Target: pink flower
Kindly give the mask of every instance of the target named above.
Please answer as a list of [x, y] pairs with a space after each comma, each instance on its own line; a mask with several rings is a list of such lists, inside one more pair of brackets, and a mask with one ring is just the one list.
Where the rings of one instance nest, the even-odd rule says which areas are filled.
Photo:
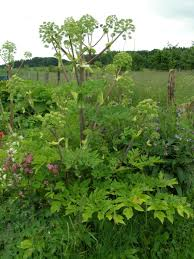
[[4, 132], [0, 131], [0, 139], [1, 139], [5, 136]]
[[32, 154], [28, 154], [25, 158], [25, 160], [24, 160], [26, 164], [31, 164], [33, 160], [33, 158]]
[[26, 167], [25, 169], [24, 167], [24, 172], [28, 174], [32, 174], [33, 173], [32, 168]]
[[52, 164], [48, 164], [47, 167], [50, 172], [53, 168], [53, 165]]
[[17, 171], [20, 167], [20, 165], [16, 163], [12, 165], [12, 169], [13, 173], [16, 173]]
[[3, 171], [5, 171], [5, 172], [9, 170], [9, 166], [11, 166], [7, 163], [6, 162], [3, 166]]
[[58, 174], [59, 170], [58, 169], [58, 165], [53, 165], [53, 167], [52, 171], [54, 174]]
[[59, 173], [59, 169], [58, 165], [54, 164], [48, 164], [47, 167], [49, 171], [55, 175]]

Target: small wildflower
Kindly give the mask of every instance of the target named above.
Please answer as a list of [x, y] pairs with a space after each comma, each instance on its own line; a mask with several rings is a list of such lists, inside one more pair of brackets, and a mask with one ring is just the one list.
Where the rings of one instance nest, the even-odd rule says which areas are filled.
[[53, 165], [52, 164], [48, 164], [47, 167], [49, 171], [51, 171], [53, 167]]
[[32, 174], [33, 173], [32, 168], [26, 167], [25, 169], [24, 167], [24, 172], [28, 174]]
[[4, 164], [3, 167], [3, 171], [6, 172], [9, 170], [9, 166], [6, 164]]
[[20, 165], [16, 163], [12, 165], [12, 169], [13, 173], [16, 173], [20, 167]]
[[0, 139], [1, 139], [5, 136], [4, 132], [0, 131]]
[[49, 182], [48, 180], [44, 180], [43, 184], [44, 182], [44, 185], [48, 186]]
[[24, 197], [24, 193], [21, 191], [20, 190], [19, 195], [22, 199]]
[[177, 134], [175, 134], [175, 138], [179, 140], [182, 140], [181, 136]]
[[14, 155], [13, 154], [17, 153], [17, 150], [13, 148], [11, 148], [6, 152], [10, 155]]
[[59, 173], [59, 170], [58, 165], [54, 164], [48, 164], [47, 167], [49, 171], [55, 175]]
[[31, 164], [33, 160], [33, 158], [32, 154], [28, 154], [25, 158], [25, 160], [24, 160], [26, 164]]

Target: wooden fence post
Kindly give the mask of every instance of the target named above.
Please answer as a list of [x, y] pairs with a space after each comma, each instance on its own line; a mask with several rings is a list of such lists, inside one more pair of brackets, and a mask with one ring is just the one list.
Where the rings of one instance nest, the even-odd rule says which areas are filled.
[[46, 72], [45, 75], [45, 83], [48, 84], [49, 80], [49, 72]]
[[59, 70], [57, 72], [57, 85], [59, 85], [60, 84], [61, 74]]
[[168, 105], [173, 105], [171, 104], [175, 103], [175, 69], [171, 69], [169, 72], [168, 83]]

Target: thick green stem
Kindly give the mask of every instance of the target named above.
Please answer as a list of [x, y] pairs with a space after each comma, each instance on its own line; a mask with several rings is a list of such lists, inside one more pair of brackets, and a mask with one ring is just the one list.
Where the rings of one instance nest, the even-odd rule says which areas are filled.
[[[83, 86], [83, 83], [85, 79], [85, 71], [83, 67], [82, 66], [82, 60], [80, 60], [80, 64], [79, 71], [76, 65], [74, 51], [72, 42], [70, 37], [69, 36], [70, 43], [74, 65], [75, 73], [78, 86], [81, 87]], [[79, 111], [79, 115], [80, 131], [80, 142], [82, 145], [82, 143], [84, 139], [85, 121], [84, 111], [83, 104], [83, 97], [81, 93], [80, 103], [81, 106]], [[80, 54], [82, 51], [82, 44], [80, 44]], [[79, 72], [79, 76], [78, 74]]]
[[13, 132], [14, 126], [14, 106], [13, 97], [14, 96], [10, 95], [10, 127], [12, 130]]
[[84, 139], [84, 134], [85, 126], [85, 122], [84, 111], [83, 107], [80, 107], [79, 113], [80, 127], [80, 143], [82, 143]]
[[[63, 162], [64, 161], [63, 148], [60, 143], [59, 143], [57, 147], [58, 148], [58, 152], [60, 157], [61, 162]], [[60, 141], [59, 140], [59, 137], [56, 130], [57, 129], [51, 128], [50, 131], [54, 137], [56, 142]]]
[[[79, 113], [80, 121], [80, 142], [82, 143], [84, 139], [85, 122], [84, 110], [83, 105], [83, 97], [81, 94], [80, 102], [81, 100], [80, 115]], [[81, 66], [79, 71], [80, 77], [79, 86], [82, 87], [83, 85], [83, 83], [85, 79], [85, 71], [83, 67], [82, 68]]]
[[0, 112], [2, 115], [2, 124], [5, 125], [5, 119], [4, 110], [1, 99], [0, 100]]
[[12, 72], [12, 67], [9, 63], [7, 66], [7, 72], [8, 80], [11, 78], [12, 74], [11, 70]]
[[3, 106], [1, 99], [0, 100], [0, 112], [2, 115], [2, 124], [5, 125], [6, 125], [10, 133], [12, 133], [13, 132], [11, 127], [10, 126], [9, 122], [8, 125], [5, 124], [7, 124], [5, 116], [5, 114]]

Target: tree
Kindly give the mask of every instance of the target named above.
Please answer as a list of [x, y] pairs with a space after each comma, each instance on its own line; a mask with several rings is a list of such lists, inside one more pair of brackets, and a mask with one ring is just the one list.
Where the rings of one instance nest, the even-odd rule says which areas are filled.
[[120, 52], [116, 54], [113, 59], [113, 63], [106, 66], [106, 71], [107, 71], [114, 74], [114, 78], [117, 80], [123, 70], [124, 71], [131, 70], [132, 64], [132, 59], [131, 55], [130, 55], [126, 52]]
[[137, 52], [133, 52], [132, 55], [132, 62], [133, 60], [132, 65], [132, 70], [137, 71], [142, 70], [144, 68], [145, 64], [145, 58], [142, 56], [144, 55], [142, 55]]
[[14, 55], [16, 52], [16, 46], [13, 42], [7, 41], [2, 45], [2, 46], [0, 50], [0, 56], [5, 64], [6, 66], [7, 74], [9, 79], [11, 76], [12, 71], [14, 64]]
[[[16, 47], [15, 43], [8, 41], [6, 41], [2, 46], [0, 50], [0, 56], [2, 59], [6, 67], [7, 71], [8, 78], [10, 79], [12, 75], [12, 71], [14, 67], [15, 58], [14, 56], [16, 53]], [[25, 60], [27, 59], [31, 59], [32, 55], [32, 53], [28, 51], [27, 50], [24, 54], [24, 59], [22, 59], [18, 70], [16, 73], [17, 74], [24, 63]]]
[[9, 81], [7, 83], [7, 88], [9, 93], [10, 107], [10, 123], [9, 127], [10, 131], [12, 131], [14, 127], [14, 87], [19, 83], [21, 83], [21, 79], [16, 76], [23, 64], [25, 60], [26, 59], [28, 59], [32, 57], [32, 55], [31, 53], [27, 51], [24, 53], [24, 57], [25, 59], [22, 60], [21, 64], [14, 77], [12, 79], [12, 70], [14, 66], [14, 56], [16, 52], [16, 45], [12, 42], [6, 41], [2, 46], [2, 47], [0, 50], [0, 56], [4, 62], [7, 70], [7, 73]]
[[[90, 64], [91, 64], [104, 53], [111, 48], [111, 47], [118, 38], [122, 36], [125, 41], [129, 37], [131, 37], [131, 32], [133, 32], [135, 28], [133, 24], [131, 19], [118, 19], [116, 15], [112, 15], [107, 17], [104, 24], [99, 24], [95, 18], [90, 15], [86, 14], [76, 21], [73, 17], [66, 18], [63, 25], [59, 26], [52, 22], [44, 22], [40, 27], [40, 37], [47, 48], [50, 44], [54, 48], [57, 56], [64, 55], [66, 59], [72, 62], [74, 69], [76, 79], [78, 86], [82, 86], [86, 78], [84, 73], [90, 68]], [[85, 127], [83, 105], [80, 108], [80, 141], [82, 142], [84, 138], [84, 129]], [[97, 55], [95, 49], [106, 37], [106, 43]], [[96, 31], [100, 31], [100, 35], [98, 39], [95, 38]], [[82, 100], [82, 95], [79, 99]]]

